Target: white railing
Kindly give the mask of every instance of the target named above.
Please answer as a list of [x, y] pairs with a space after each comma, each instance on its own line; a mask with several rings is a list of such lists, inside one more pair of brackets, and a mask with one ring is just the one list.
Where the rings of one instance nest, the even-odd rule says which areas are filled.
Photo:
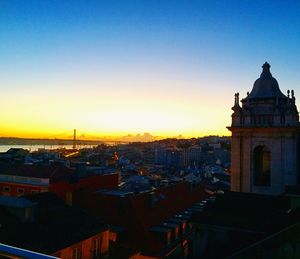
[[8, 258], [12, 256], [16, 256], [14, 258], [22, 258], [41, 259], [59, 259], [56, 257], [47, 255], [31, 251], [15, 247], [7, 245], [0, 243], [0, 257], [6, 255]]

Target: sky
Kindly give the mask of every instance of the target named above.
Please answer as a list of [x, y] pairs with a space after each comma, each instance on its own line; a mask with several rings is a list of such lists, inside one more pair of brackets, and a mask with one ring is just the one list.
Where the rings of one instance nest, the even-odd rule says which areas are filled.
[[240, 92], [240, 96], [244, 98], [260, 74], [262, 64], [267, 60], [271, 65], [271, 72], [278, 81], [282, 92], [286, 93], [287, 89], [294, 89], [296, 98], [300, 95], [300, 1], [252, 0], [225, 1], [159, 0], [140, 1], [90, 0], [56, 0], [30, 1], [0, 0], [0, 136], [33, 137], [55, 138], [72, 135], [73, 130], [90, 137], [127, 135], [147, 132], [155, 136], [170, 137], [181, 134], [186, 137], [195, 137], [214, 134], [223, 135], [231, 134], [225, 127], [230, 125], [235, 92]]

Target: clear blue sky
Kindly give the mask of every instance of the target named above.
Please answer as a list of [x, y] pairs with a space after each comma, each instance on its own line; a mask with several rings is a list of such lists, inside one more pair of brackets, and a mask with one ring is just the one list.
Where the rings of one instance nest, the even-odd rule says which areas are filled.
[[0, 0], [0, 82], [1, 94], [0, 109], [7, 112], [0, 120], [1, 125], [6, 125], [0, 135], [46, 136], [48, 132], [57, 132], [77, 128], [96, 134], [123, 134], [149, 131], [155, 135], [200, 135], [214, 133], [226, 133], [225, 126], [230, 123], [230, 116], [234, 93], [239, 91], [242, 97], [252, 89], [253, 82], [261, 74], [261, 65], [266, 61], [270, 62], [272, 75], [277, 78], [283, 93], [288, 89], [294, 89], [296, 97], [300, 98], [300, 1], [241, 1], [171, 1], [155, 0], [141, 1], [112, 0], [102, 1], [74, 1], [52, 0], [27, 1]]

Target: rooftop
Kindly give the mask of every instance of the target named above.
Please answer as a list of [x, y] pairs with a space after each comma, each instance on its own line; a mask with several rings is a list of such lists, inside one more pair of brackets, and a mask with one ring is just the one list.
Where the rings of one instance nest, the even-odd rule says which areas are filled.
[[[289, 197], [281, 196], [261, 195], [257, 194], [232, 192], [229, 191], [222, 194], [217, 195], [215, 202], [210, 204], [207, 208], [200, 213], [192, 213], [192, 222], [200, 225], [204, 236], [206, 231], [211, 234], [208, 239], [202, 255], [206, 258], [223, 258], [266, 237], [271, 234], [281, 230], [292, 223], [292, 218], [289, 214], [290, 202]], [[219, 236], [222, 232], [223, 237]]]
[[27, 221], [25, 222], [16, 217], [6, 206], [0, 206], [1, 211], [0, 216], [1, 229], [0, 234], [0, 241], [5, 244], [22, 248], [42, 253], [51, 254], [62, 249], [95, 235], [107, 229], [107, 228], [104, 224], [76, 208], [66, 206], [57, 196], [51, 193], [41, 193], [21, 198], [26, 200], [30, 203], [35, 203], [37, 204], [34, 210], [34, 214], [33, 221]]

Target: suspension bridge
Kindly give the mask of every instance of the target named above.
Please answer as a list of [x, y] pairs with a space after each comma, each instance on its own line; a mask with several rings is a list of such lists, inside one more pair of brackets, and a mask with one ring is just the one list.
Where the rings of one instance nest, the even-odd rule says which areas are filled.
[[92, 145], [107, 144], [112, 145], [127, 144], [131, 142], [127, 141], [119, 140], [114, 140], [103, 137], [96, 136], [85, 132], [79, 132], [75, 129], [74, 128], [73, 133], [73, 135], [71, 131], [65, 131], [57, 134], [53, 134], [44, 139], [48, 141], [50, 141], [54, 144], [59, 145], [73, 145], [73, 148], [76, 148], [78, 146], [87, 146]]

